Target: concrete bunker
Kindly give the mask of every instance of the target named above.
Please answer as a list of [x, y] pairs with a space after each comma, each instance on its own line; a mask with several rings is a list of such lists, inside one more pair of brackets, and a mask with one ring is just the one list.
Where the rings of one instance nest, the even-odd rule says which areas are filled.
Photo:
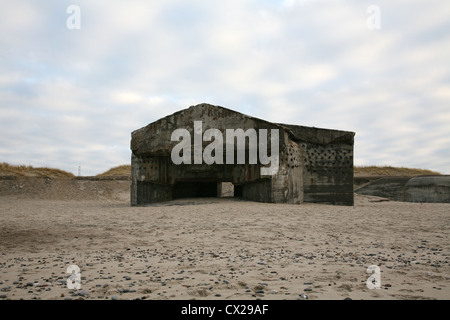
[[[160, 119], [142, 128], [132, 132], [131, 145], [132, 156], [131, 205], [140, 205], [190, 197], [205, 197], [232, 196], [260, 202], [277, 203], [294, 203], [311, 202], [344, 205], [353, 205], [353, 132], [305, 127], [301, 126], [274, 123], [248, 116], [232, 110], [207, 104], [199, 104]], [[266, 133], [267, 146], [264, 151], [260, 139], [255, 150], [250, 143], [250, 136], [245, 137], [246, 145], [230, 144], [227, 130]], [[178, 156], [191, 160], [181, 163], [173, 163], [172, 151], [180, 145], [180, 140], [173, 141], [173, 132], [178, 129], [194, 138], [188, 143], [192, 151], [188, 154], [187, 149], [183, 149]], [[211, 154], [217, 161], [208, 164], [198, 160], [199, 152], [204, 155], [213, 142], [218, 144]], [[216, 138], [197, 140], [194, 145], [196, 130], [205, 135], [210, 129], [223, 134], [223, 140]], [[276, 170], [269, 174], [274, 162], [261, 161], [261, 155], [273, 156], [274, 145], [278, 146]], [[249, 161], [255, 152], [260, 156], [259, 161]], [[234, 157], [230, 164], [228, 153], [231, 149]], [[240, 151], [245, 155], [245, 161], [239, 160]], [[223, 154], [218, 154], [219, 146], [223, 147]], [[199, 130], [197, 126], [200, 120], [202, 125]], [[223, 156], [224, 162], [218, 161]]]
[[405, 201], [410, 202], [442, 203], [450, 203], [450, 175], [444, 175], [442, 176], [421, 176], [412, 178], [406, 183], [405, 188]]
[[363, 185], [355, 189], [355, 193], [360, 194], [380, 197], [395, 201], [429, 203], [450, 203], [450, 175], [433, 175], [431, 176], [401, 177], [390, 176], [386, 177], [361, 177], [355, 178], [356, 185], [361, 184]]

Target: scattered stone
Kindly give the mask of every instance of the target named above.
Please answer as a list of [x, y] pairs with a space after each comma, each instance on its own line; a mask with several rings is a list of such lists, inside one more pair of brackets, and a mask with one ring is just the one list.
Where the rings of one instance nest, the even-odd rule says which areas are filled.
[[266, 286], [268, 286], [268, 284], [263, 282], [264, 283], [259, 283], [259, 285]]
[[84, 297], [88, 296], [88, 292], [87, 292], [83, 290], [81, 290], [78, 294], [79, 296], [83, 296]]

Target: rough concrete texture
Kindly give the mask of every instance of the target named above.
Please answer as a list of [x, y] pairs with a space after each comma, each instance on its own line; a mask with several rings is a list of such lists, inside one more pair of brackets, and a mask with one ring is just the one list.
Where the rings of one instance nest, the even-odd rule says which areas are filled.
[[411, 177], [383, 177], [374, 180], [362, 186], [354, 192], [363, 195], [367, 195], [381, 197], [389, 199], [395, 201], [405, 201], [405, 185]]
[[[232, 110], [207, 104], [200, 104], [180, 111], [156, 121], [132, 133], [131, 146], [132, 154], [131, 205], [141, 205], [175, 199], [180, 197], [214, 195], [207, 190], [219, 190], [219, 183], [228, 182], [234, 185], [234, 195], [250, 200], [275, 203], [300, 203], [304, 201], [344, 205], [353, 205], [353, 132], [342, 131], [273, 123], [245, 115]], [[268, 129], [279, 129], [279, 165], [277, 174], [266, 176], [260, 175], [261, 163], [248, 164], [248, 144], [246, 148], [246, 164], [174, 164], [170, 156], [172, 150], [180, 141], [171, 141], [172, 132], [177, 129], [185, 129], [189, 131], [193, 145], [194, 121], [202, 121], [202, 133], [211, 128], [220, 130], [224, 138], [223, 151], [227, 149], [225, 137], [226, 129], [241, 129], [245, 132], [249, 129]], [[210, 141], [202, 141], [202, 150], [209, 145]]]
[[362, 195], [375, 196], [384, 198], [395, 201], [418, 202], [441, 203], [450, 203], [450, 176], [419, 176], [417, 177], [381, 177], [377, 178], [371, 177], [361, 177], [355, 178], [355, 186], [356, 184], [355, 193]]
[[412, 178], [406, 183], [405, 190], [405, 200], [409, 202], [416, 202], [439, 203], [450, 203], [450, 176], [428, 176], [416, 177]]

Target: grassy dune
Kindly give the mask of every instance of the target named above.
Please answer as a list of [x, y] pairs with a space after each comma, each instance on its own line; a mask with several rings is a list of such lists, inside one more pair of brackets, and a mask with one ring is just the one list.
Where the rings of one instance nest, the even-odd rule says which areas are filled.
[[[431, 175], [440, 175], [440, 173], [430, 170], [425, 169], [407, 168], [402, 167], [382, 166], [354, 166], [354, 175], [357, 176], [408, 176]], [[113, 168], [97, 176], [125, 175], [130, 175], [131, 171], [131, 165], [122, 165]]]
[[[354, 166], [354, 175], [358, 177], [369, 176], [407, 176], [432, 175], [440, 175], [440, 173], [425, 169], [408, 168], [387, 166]], [[11, 165], [7, 163], [0, 163], [0, 175], [7, 176], [34, 176], [38, 177], [71, 178], [75, 176], [73, 174], [59, 169], [44, 167], [40, 167], [36, 168], [31, 166], [21, 165]], [[97, 175], [97, 177], [128, 176], [131, 175], [131, 165], [121, 165], [112, 168], [102, 173]]]
[[130, 176], [131, 174], [131, 166], [129, 165], [121, 165], [112, 168], [103, 173], [97, 175], [97, 177], [120, 176]]
[[405, 176], [410, 177], [408, 176], [433, 175], [440, 175], [440, 173], [430, 170], [425, 169], [409, 168], [400, 167], [384, 166], [354, 166], [354, 175], [357, 176]]
[[6, 163], [0, 163], [0, 175], [7, 176], [25, 176], [46, 177], [69, 178], [75, 177], [73, 174], [59, 169], [44, 167], [38, 167], [36, 168], [32, 166], [22, 165], [13, 165]]

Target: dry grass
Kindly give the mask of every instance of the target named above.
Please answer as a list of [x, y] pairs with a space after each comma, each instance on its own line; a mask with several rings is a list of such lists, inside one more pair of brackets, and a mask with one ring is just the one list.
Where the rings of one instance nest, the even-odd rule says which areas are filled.
[[357, 176], [404, 176], [408, 177], [424, 175], [440, 175], [440, 173], [430, 170], [425, 169], [409, 168], [400, 167], [384, 166], [354, 166], [354, 175]]
[[[381, 166], [354, 166], [354, 175], [357, 176], [411, 176], [428, 175], [440, 175], [440, 173], [433, 171], [425, 169], [407, 168], [403, 167]], [[97, 176], [108, 176], [127, 175], [131, 174], [131, 165], [122, 165], [113, 168]]]
[[131, 174], [131, 166], [129, 165], [121, 165], [112, 168], [103, 173], [97, 175], [97, 177], [101, 177], [120, 176], [130, 176]]
[[0, 175], [7, 176], [32, 176], [36, 177], [65, 178], [71, 178], [75, 176], [73, 174], [59, 169], [50, 168], [46, 167], [38, 167], [36, 168], [32, 166], [20, 165], [13, 165], [6, 163], [0, 163]]
[[[388, 166], [354, 166], [354, 176], [415, 176], [424, 175], [440, 175], [440, 173], [431, 170]], [[75, 176], [73, 174], [59, 169], [44, 167], [35, 168], [31, 166], [21, 165], [11, 165], [7, 163], [0, 163], [0, 175], [7, 176], [26, 176], [49, 177], [63, 177], [70, 178]], [[131, 165], [121, 165], [112, 168], [102, 173], [97, 175], [97, 177], [126, 176], [131, 176]]]

